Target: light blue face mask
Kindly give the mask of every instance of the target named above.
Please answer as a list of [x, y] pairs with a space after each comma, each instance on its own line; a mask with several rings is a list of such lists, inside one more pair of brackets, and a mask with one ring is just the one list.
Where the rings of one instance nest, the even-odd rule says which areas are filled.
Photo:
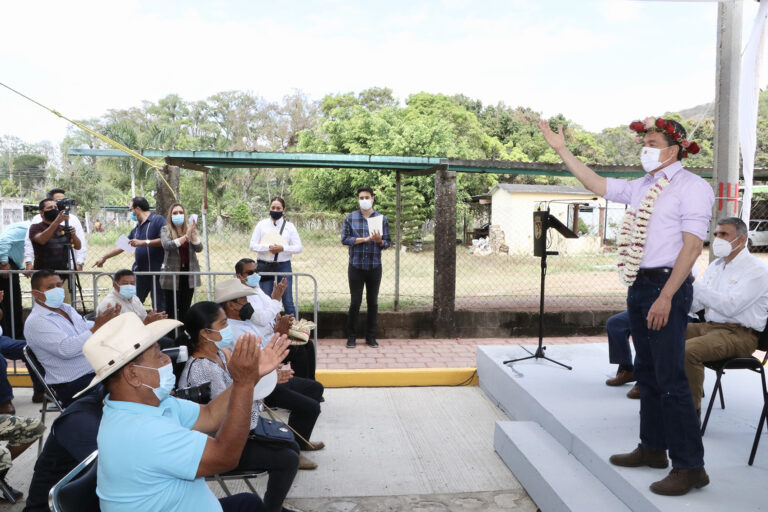
[[171, 219], [173, 224], [176, 226], [180, 226], [183, 225], [185, 216], [184, 214], [179, 214], [177, 215], [172, 215]]
[[138, 220], [136, 216], [132, 210], [130, 213], [129, 211], [129, 219], [134, 222], [137, 222]]
[[127, 300], [131, 300], [136, 294], [136, 285], [119, 285], [119, 295]]
[[63, 288], [58, 287], [45, 291], [45, 305], [49, 307], [54, 309], [58, 308], [63, 304], [65, 297], [65, 292]]
[[159, 375], [159, 385], [157, 389], [143, 383], [142, 385], [151, 389], [160, 402], [161, 402], [170, 396], [170, 394], [174, 387], [175, 381], [175, 377], [173, 373], [173, 368], [171, 363], [158, 368], [149, 367], [138, 365], [133, 366], [157, 371]]
[[259, 274], [255, 273], [248, 276], [245, 284], [251, 287], [257, 287], [259, 284], [261, 278]]
[[213, 329], [208, 329], [213, 332], [218, 332], [221, 336], [221, 340], [214, 342], [219, 349], [231, 349], [234, 345], [234, 335], [231, 326], [228, 326], [223, 329], [218, 331]]

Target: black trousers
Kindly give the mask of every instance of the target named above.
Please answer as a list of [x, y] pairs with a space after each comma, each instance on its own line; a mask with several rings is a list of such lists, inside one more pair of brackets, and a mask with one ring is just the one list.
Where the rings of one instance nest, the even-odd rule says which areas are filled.
[[[0, 290], [4, 290], [4, 297], [0, 306], [2, 309], [3, 317], [1, 323], [4, 335], [8, 336], [15, 339], [24, 339], [23, 331], [22, 310], [22, 300], [20, 286], [19, 274], [14, 274], [9, 276], [9, 274], [0, 274]], [[12, 317], [14, 322], [14, 329], [11, 328], [11, 321]], [[13, 304], [13, 318], [11, 312], [11, 304]], [[12, 269], [18, 269], [12, 264]], [[13, 293], [11, 293], [11, 285], [12, 283]]]
[[95, 377], [95, 373], [90, 373], [80, 377], [73, 381], [57, 384], [51, 384], [50, 386], [53, 390], [64, 408], [68, 407], [73, 401], [73, 396], [80, 391], [86, 388], [91, 381]]
[[290, 362], [291, 367], [294, 371], [294, 376], [308, 379], [315, 380], [316, 364], [316, 357], [314, 344], [310, 338], [309, 342], [303, 345], [291, 345], [289, 348], [289, 354], [284, 362]]
[[189, 287], [188, 279], [185, 275], [184, 278], [179, 280], [178, 286], [175, 295], [175, 304], [174, 301], [174, 290], [164, 290], [166, 311], [169, 318], [175, 319], [183, 322], [186, 314], [190, 307], [194, 295], [195, 289]]
[[219, 499], [223, 512], [260, 512], [264, 510], [264, 505], [259, 496], [251, 493], [242, 493]]
[[[286, 383], [278, 384], [270, 395], [263, 400], [268, 407], [278, 407], [290, 410], [288, 423], [293, 429], [307, 440], [310, 440], [313, 429], [321, 410], [319, 401], [323, 394], [324, 388], [322, 384], [316, 381], [295, 376]], [[303, 441], [297, 437], [296, 442], [303, 446]]]
[[377, 327], [378, 293], [382, 276], [382, 266], [369, 270], [360, 269], [349, 265], [348, 270], [348, 278], [351, 298], [347, 322], [347, 332], [348, 338], [357, 339], [357, 320], [362, 300], [363, 286], [366, 290], [367, 318], [365, 340], [375, 339], [376, 335]]
[[266, 491], [264, 495], [264, 510], [268, 512], [281, 512], [284, 500], [288, 493], [298, 470], [300, 449], [297, 443], [270, 443], [248, 439], [244, 449], [237, 469], [261, 471], [266, 470], [269, 474]]

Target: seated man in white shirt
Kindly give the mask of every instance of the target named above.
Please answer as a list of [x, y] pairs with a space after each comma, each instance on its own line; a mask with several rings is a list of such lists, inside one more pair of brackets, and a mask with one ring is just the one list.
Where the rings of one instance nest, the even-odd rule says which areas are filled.
[[[236, 277], [245, 285], [253, 289], [256, 293], [247, 297], [248, 303], [253, 307], [253, 313], [250, 317], [250, 321], [254, 324], [259, 331], [264, 330], [268, 327], [274, 329], [275, 322], [280, 319], [278, 315], [282, 306], [282, 295], [286, 291], [287, 283], [285, 277], [274, 286], [271, 299], [259, 287], [260, 277], [257, 271], [257, 264], [253, 259], [243, 258], [236, 263], [235, 269]], [[292, 345], [286, 361], [290, 363], [297, 376], [315, 380], [315, 355], [313, 342], [302, 345]], [[289, 315], [292, 320], [294, 315]]]
[[64, 407], [68, 407], [76, 393], [87, 387], [94, 373], [92, 368], [84, 356], [82, 350], [83, 345], [88, 338], [110, 319], [120, 314], [120, 306], [109, 307], [93, 321], [86, 320], [69, 304], [64, 303], [64, 292], [61, 278], [51, 270], [38, 270], [33, 275], [31, 280], [32, 296], [34, 301], [32, 309], [24, 325], [24, 333], [28, 346], [33, 350], [45, 372], [45, 382], [49, 384]]
[[757, 348], [758, 331], [763, 331], [768, 317], [768, 267], [747, 250], [747, 225], [740, 219], [732, 217], [719, 220], [714, 235], [712, 246], [714, 254], [718, 258], [709, 265], [702, 277], [694, 282], [692, 311], [705, 310], [705, 322], [688, 324], [686, 332], [686, 373], [696, 409], [700, 412], [704, 378], [704, 362], [736, 357], [749, 357]]
[[113, 287], [105, 297], [98, 305], [97, 310], [97, 314], [101, 314], [109, 307], [113, 307], [117, 305], [121, 306], [121, 314], [130, 313], [135, 313], [143, 322], [146, 325], [160, 319], [168, 318], [166, 312], [158, 312], [154, 310], [148, 313], [142, 303], [136, 295], [136, 281], [133, 271], [126, 269], [121, 269], [114, 274], [113, 281]]

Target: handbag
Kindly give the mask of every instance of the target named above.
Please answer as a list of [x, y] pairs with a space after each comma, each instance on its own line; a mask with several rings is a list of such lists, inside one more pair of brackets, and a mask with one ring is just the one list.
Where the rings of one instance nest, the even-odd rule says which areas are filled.
[[256, 427], [250, 431], [249, 438], [258, 441], [276, 443], [290, 443], [294, 441], [294, 436], [291, 428], [284, 423], [273, 416], [270, 410], [268, 410], [270, 418], [260, 417]]
[[[275, 254], [273, 261], [266, 261], [259, 259], [257, 261], [257, 266], [256, 271], [260, 274], [264, 272], [275, 272], [277, 268], [277, 264], [278, 254]], [[261, 276], [261, 281], [270, 281], [274, 280], [275, 276]], [[283, 218], [283, 223], [280, 229], [279, 234], [282, 236], [283, 231], [287, 222], [286, 218]]]

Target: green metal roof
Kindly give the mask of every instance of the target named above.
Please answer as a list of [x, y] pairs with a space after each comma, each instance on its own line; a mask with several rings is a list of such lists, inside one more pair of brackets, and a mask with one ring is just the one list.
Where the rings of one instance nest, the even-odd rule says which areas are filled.
[[[439, 168], [446, 168], [453, 171], [475, 173], [510, 174], [522, 174], [573, 177], [563, 163], [515, 162], [496, 160], [469, 160], [449, 158], [375, 155], [296, 153], [239, 152], [143, 150], [141, 155], [154, 159], [165, 159], [166, 163], [183, 167], [185, 163], [213, 168], [349, 168], [397, 170], [415, 173], [430, 173]], [[600, 175], [608, 177], [637, 177], [645, 174], [640, 166], [618, 166], [596, 165], [590, 167]], [[73, 148], [68, 151], [69, 156], [130, 157], [125, 152], [114, 149], [83, 149]], [[704, 178], [712, 178], [712, 167], [686, 168]], [[755, 178], [768, 178], [768, 169], [755, 169]]]

